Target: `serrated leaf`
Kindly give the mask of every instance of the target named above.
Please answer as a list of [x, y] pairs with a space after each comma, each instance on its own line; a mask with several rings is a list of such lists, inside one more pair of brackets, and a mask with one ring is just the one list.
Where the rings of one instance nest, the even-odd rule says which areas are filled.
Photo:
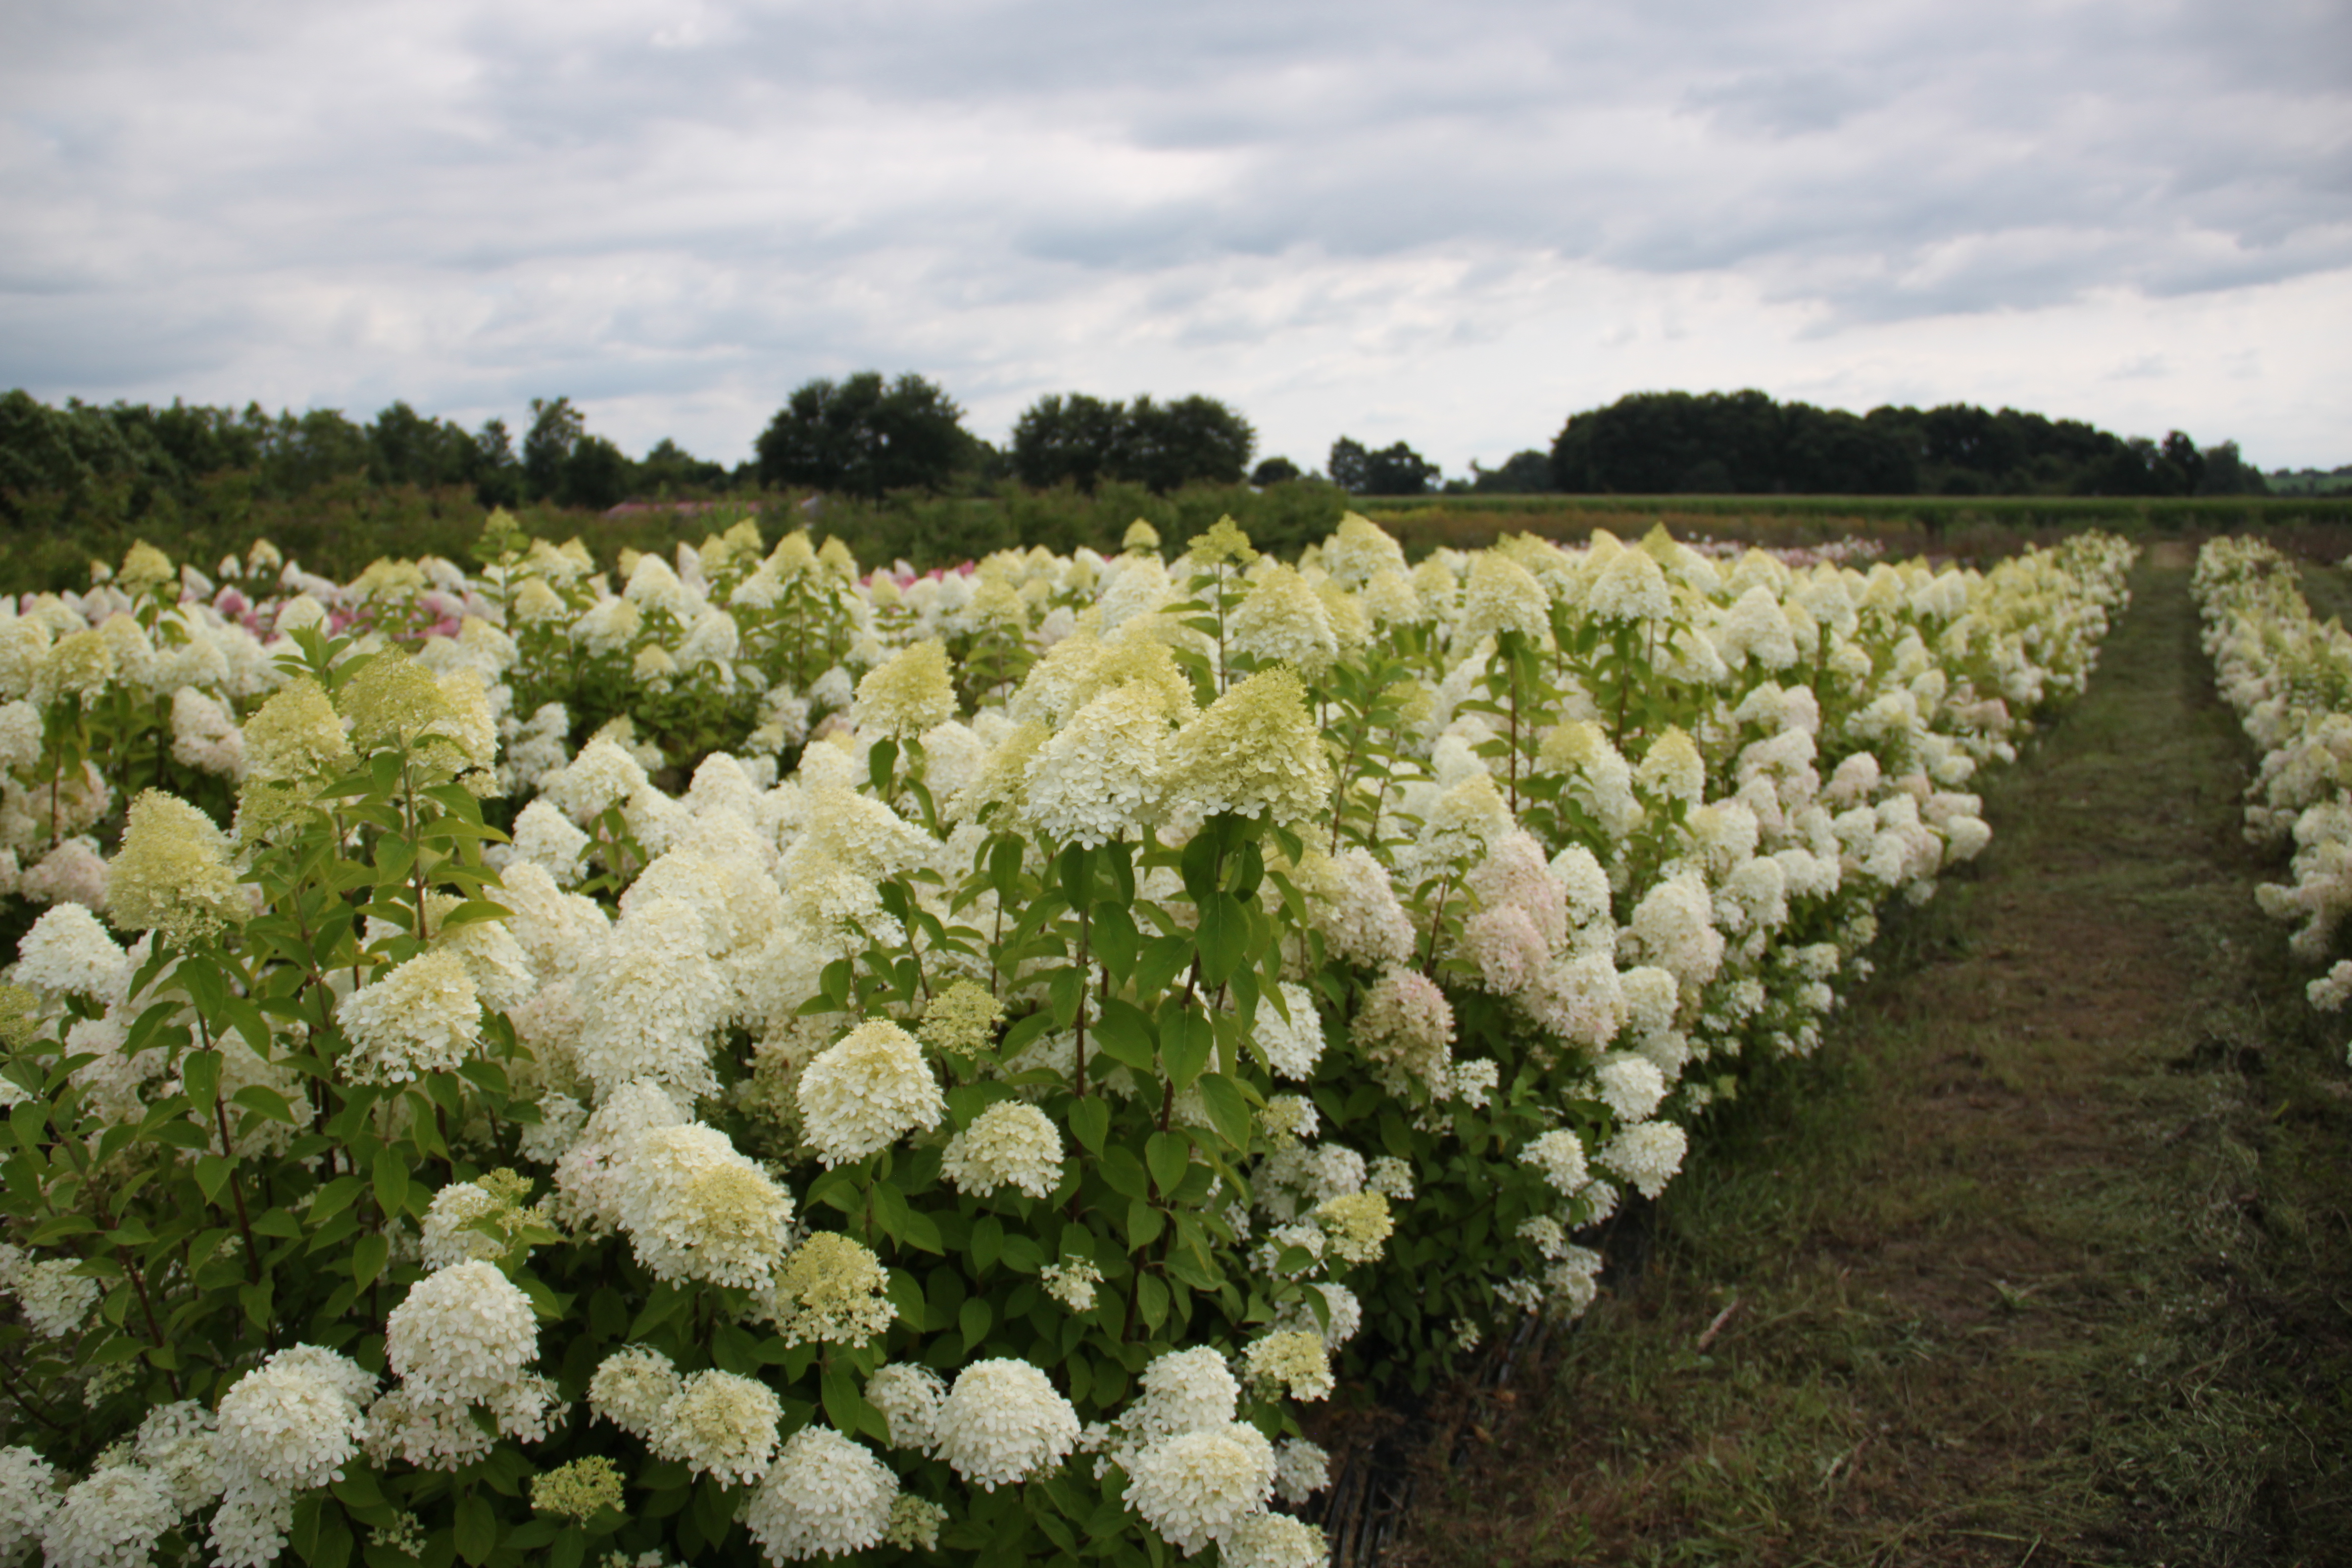
[[1245, 1152], [1250, 1148], [1254, 1121], [1251, 1106], [1235, 1081], [1223, 1075], [1212, 1073], [1200, 1078], [1197, 1086], [1215, 1131], [1234, 1149]]
[[1248, 910], [1233, 894], [1219, 891], [1199, 903], [1196, 936], [1202, 983], [1212, 987], [1224, 984], [1240, 967], [1246, 954], [1249, 928]]

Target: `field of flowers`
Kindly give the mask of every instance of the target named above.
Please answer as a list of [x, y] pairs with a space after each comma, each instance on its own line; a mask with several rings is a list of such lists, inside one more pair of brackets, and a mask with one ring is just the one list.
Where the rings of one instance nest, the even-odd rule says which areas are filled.
[[1142, 527], [1117, 557], [1008, 552], [945, 576], [863, 571], [843, 548], [740, 530], [604, 574], [583, 548], [523, 538], [495, 515], [472, 574], [446, 561], [381, 562], [347, 584], [307, 575], [264, 543], [207, 574], [142, 546], [84, 594], [26, 598], [0, 628], [0, 885], [37, 910], [3, 997], [0, 1561], [37, 1547], [48, 1563], [735, 1563], [820, 1559], [1318, 1564], [1324, 1542], [1300, 1514], [1326, 1479], [1297, 1410], [1351, 1383], [1424, 1385], [1480, 1337], [1594, 1299], [1598, 1222], [1672, 1181], [1748, 1061], [1810, 1052], [1892, 897], [1920, 900], [1989, 838], [1969, 781], [2086, 679], [2133, 552], [2097, 534], [1979, 572], [1697, 553], [1664, 535], [1570, 552], [1532, 537], [1420, 563], [1360, 517], [1286, 564], [1220, 523], [1170, 560]]
[[[2312, 965], [2328, 963], [2352, 904], [2352, 639], [2339, 621], [2319, 622], [2304, 598], [2294, 561], [2260, 539], [2222, 536], [2200, 548], [2193, 579], [2206, 650], [2214, 662], [2219, 690], [2236, 712], [2260, 759], [2245, 812], [2248, 840], [2275, 847], [2292, 840], [2291, 882], [2263, 885], [2257, 894], [2265, 915], [2295, 926], [2289, 946], [2294, 956]], [[2306, 988], [2310, 1005], [2325, 1012], [2339, 1012], [2352, 994], [2352, 959], [2338, 959]]]

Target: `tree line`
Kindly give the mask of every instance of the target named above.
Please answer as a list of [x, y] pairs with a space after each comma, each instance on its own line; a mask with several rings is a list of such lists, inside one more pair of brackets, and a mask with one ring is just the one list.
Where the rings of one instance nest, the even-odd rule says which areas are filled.
[[868, 371], [798, 386], [757, 437], [750, 458], [731, 464], [698, 458], [667, 437], [637, 458], [593, 432], [570, 398], [533, 399], [520, 430], [496, 417], [471, 430], [396, 401], [363, 424], [334, 409], [277, 412], [188, 405], [43, 403], [19, 389], [0, 396], [0, 518], [19, 527], [235, 514], [255, 504], [373, 492], [467, 495], [475, 504], [608, 510], [621, 501], [716, 499], [798, 489], [874, 501], [907, 492], [987, 498], [1011, 486], [1090, 495], [1109, 485], [1169, 495], [1189, 487], [1323, 481], [1348, 494], [1518, 493], [2178, 496], [2265, 494], [2264, 481], [2228, 440], [2205, 448], [2177, 429], [2158, 443], [2011, 408], [1883, 406], [1859, 416], [1756, 393], [1638, 393], [1569, 417], [1548, 452], [1531, 448], [1454, 479], [1402, 440], [1377, 449], [1343, 434], [1316, 473], [1280, 455], [1253, 464], [1257, 433], [1242, 413], [1210, 395], [1111, 400], [1079, 392], [1044, 395], [1021, 414], [1002, 448], [967, 430], [962, 407], [927, 377]]

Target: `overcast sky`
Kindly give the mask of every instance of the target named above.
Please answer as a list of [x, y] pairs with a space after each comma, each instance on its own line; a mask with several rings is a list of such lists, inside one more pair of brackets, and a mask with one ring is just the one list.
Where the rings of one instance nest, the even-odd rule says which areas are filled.
[[1833, 407], [1969, 401], [2089, 419], [2120, 433], [2235, 440], [2262, 467], [2352, 463], [2352, 6], [2344, 0], [9, 0], [0, 10], [0, 383], [43, 396], [341, 407], [362, 420], [396, 397], [471, 426], [562, 394], [633, 455], [668, 434], [699, 455], [736, 462], [794, 385], [868, 367], [938, 380], [992, 440], [1041, 393], [1221, 396], [1256, 423], [1261, 450], [1320, 468], [1336, 436], [1411, 443], [1454, 474], [1551, 441], [1567, 415], [1638, 390], [1761, 390]]

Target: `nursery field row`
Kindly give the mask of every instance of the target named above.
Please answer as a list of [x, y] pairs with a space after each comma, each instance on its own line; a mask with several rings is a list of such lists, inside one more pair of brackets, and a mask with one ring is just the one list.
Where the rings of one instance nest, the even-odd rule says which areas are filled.
[[1012, 551], [944, 575], [864, 572], [841, 546], [736, 530], [604, 573], [584, 548], [528, 538], [495, 515], [472, 574], [446, 561], [379, 562], [346, 584], [307, 574], [262, 543], [206, 571], [141, 547], [84, 593], [27, 597], [0, 628], [0, 871], [29, 915], [10, 992], [0, 1331], [0, 1555], [37, 1542], [48, 1562], [746, 1563], [837, 1556], [1308, 1564], [1326, 1550], [1297, 1510], [1327, 1479], [1297, 1413], [1337, 1384], [1425, 1386], [1479, 1338], [1592, 1301], [1599, 1221], [1674, 1180], [1748, 1064], [1811, 1051], [1891, 897], [1918, 900], [1989, 838], [1970, 781], [2085, 681], [2134, 552], [2093, 533], [1979, 571], [1697, 552], [1659, 532], [1572, 551], [1528, 536], [1419, 563], [1360, 517], [1285, 563], [1222, 521], [1171, 556], [1141, 524], [1117, 555]]

